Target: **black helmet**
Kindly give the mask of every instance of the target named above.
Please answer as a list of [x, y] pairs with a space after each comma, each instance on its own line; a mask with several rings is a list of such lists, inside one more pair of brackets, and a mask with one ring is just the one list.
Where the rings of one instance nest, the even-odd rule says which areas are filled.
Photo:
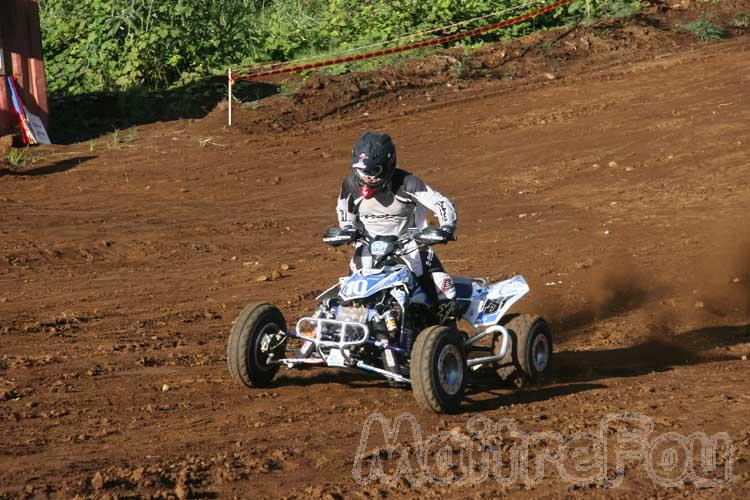
[[366, 198], [370, 198], [384, 185], [389, 181], [396, 167], [396, 148], [388, 134], [373, 132], [365, 132], [356, 142], [352, 152], [352, 166], [356, 171], [362, 194]]

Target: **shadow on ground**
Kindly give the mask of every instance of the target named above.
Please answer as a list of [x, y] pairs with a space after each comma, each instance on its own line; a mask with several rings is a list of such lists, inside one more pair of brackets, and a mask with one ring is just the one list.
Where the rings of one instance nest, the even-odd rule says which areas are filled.
[[[227, 98], [227, 84], [226, 77], [213, 77], [190, 85], [163, 91], [153, 91], [149, 92], [138, 89], [114, 93], [94, 93], [69, 96], [50, 97], [50, 108], [51, 124], [49, 132], [54, 144], [70, 144], [90, 140], [117, 130], [150, 123], [182, 119], [201, 119]], [[271, 83], [240, 81], [234, 85], [233, 94], [236, 99], [244, 103], [250, 103], [278, 93], [280, 87]]]
[[738, 356], [710, 352], [717, 349], [730, 347], [737, 344], [750, 342], [750, 324], [735, 326], [708, 327], [689, 331], [676, 335], [663, 335], [660, 339], [657, 333], [644, 342], [628, 347], [579, 351], [566, 351], [555, 354], [555, 380], [561, 382], [570, 382], [593, 381], [607, 378], [636, 376], [654, 372], [666, 371], [680, 365], [692, 365], [711, 362], [736, 360]]
[[83, 156], [63, 160], [47, 165], [34, 168], [10, 169], [0, 167], [0, 177], [5, 175], [12, 176], [19, 176], [26, 177], [41, 176], [64, 172], [77, 167], [83, 163], [92, 159], [96, 156]]
[[[528, 388], [521, 391], [513, 391], [491, 372], [476, 376], [467, 391], [470, 400], [462, 409], [466, 412], [489, 411], [511, 404], [525, 404], [590, 390], [606, 388], [600, 381], [612, 378], [631, 377], [670, 370], [675, 366], [737, 360], [737, 356], [715, 353], [710, 351], [750, 342], [750, 323], [745, 325], [702, 328], [663, 338], [652, 337], [641, 343], [632, 346], [607, 349], [595, 349], [583, 351], [565, 351], [554, 354], [552, 385]], [[471, 396], [477, 396], [477, 400], [471, 400]]]

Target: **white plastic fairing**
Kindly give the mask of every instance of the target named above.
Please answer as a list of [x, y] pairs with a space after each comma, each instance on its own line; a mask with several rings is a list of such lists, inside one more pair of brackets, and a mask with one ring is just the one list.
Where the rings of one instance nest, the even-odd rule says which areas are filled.
[[515, 276], [502, 282], [491, 285], [488, 288], [488, 292], [487, 299], [494, 299], [503, 297], [508, 298], [516, 295], [519, 298], [529, 292], [528, 284], [522, 276]]
[[528, 285], [522, 276], [515, 276], [507, 280], [474, 290], [471, 305], [463, 317], [477, 327], [487, 326], [497, 324], [515, 302], [529, 291]]

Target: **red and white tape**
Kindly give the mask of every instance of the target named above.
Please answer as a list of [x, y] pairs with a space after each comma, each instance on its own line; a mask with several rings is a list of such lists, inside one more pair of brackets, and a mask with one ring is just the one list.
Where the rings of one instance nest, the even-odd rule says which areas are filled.
[[[521, 23], [557, 9], [562, 6], [574, 0], [559, 0], [551, 4], [539, 8], [522, 15], [507, 20], [494, 23], [478, 28], [429, 40], [414, 42], [398, 46], [342, 57], [302, 64], [292, 64], [284, 67], [253, 72], [249, 74], [237, 76], [232, 76], [232, 71], [229, 72], [229, 78], [231, 83], [241, 80], [250, 80], [268, 76], [292, 73], [355, 61], [385, 56], [428, 47], [450, 43]], [[445, 28], [440, 28], [423, 33], [439, 31]], [[252, 71], [257, 68], [249, 68], [245, 71]]]

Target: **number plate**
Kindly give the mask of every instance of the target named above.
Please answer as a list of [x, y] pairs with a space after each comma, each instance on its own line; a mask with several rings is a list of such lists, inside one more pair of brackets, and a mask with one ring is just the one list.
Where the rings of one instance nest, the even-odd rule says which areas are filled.
[[395, 367], [396, 363], [393, 354], [390, 350], [385, 350], [385, 354], [387, 366], [391, 368]]
[[332, 348], [326, 360], [328, 366], [332, 366], [341, 367], [345, 366], [345, 360], [340, 350], [335, 348]]

